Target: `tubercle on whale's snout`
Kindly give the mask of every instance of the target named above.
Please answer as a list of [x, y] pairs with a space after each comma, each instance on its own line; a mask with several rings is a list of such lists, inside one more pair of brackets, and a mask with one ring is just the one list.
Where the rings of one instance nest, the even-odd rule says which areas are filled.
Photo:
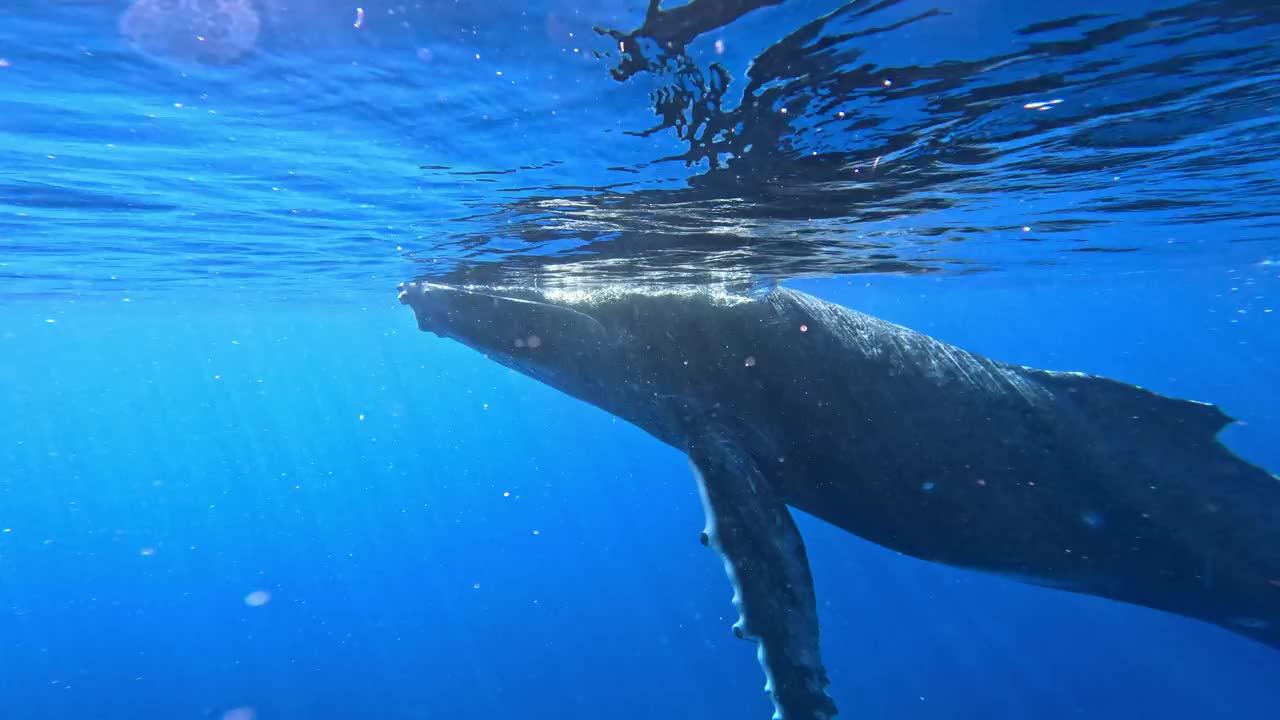
[[433, 291], [431, 284], [419, 282], [410, 282], [398, 284], [399, 293], [398, 298], [399, 302], [412, 308], [417, 315], [432, 314], [440, 309], [433, 306], [439, 304], [440, 294]]
[[408, 306], [413, 310], [419, 329], [423, 331], [439, 334], [437, 327], [439, 308], [431, 308], [427, 296], [430, 292], [429, 286], [423, 283], [415, 282], [401, 283], [397, 286], [399, 291], [398, 299], [401, 304]]

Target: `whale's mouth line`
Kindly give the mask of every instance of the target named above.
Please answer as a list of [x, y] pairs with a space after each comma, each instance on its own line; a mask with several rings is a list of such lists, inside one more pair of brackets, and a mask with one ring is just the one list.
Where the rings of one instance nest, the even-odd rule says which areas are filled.
[[504, 295], [489, 289], [460, 287], [428, 282], [401, 283], [398, 287], [400, 292], [398, 297], [401, 303], [410, 306], [418, 317], [420, 329], [442, 337], [450, 337], [423, 322], [439, 315], [435, 308], [431, 307], [428, 298], [434, 294], [443, 299], [451, 294], [485, 298], [503, 302], [533, 307], [545, 308], [551, 311], [569, 313], [587, 320], [599, 330], [604, 331], [605, 327], [597, 318], [583, 311], [567, 306], [516, 295]]
[[414, 301], [415, 297], [424, 298], [435, 294], [439, 297], [449, 294], [467, 295], [474, 297], [486, 297], [506, 302], [514, 302], [544, 305], [550, 305], [525, 298], [500, 294], [487, 289], [472, 288], [425, 282], [411, 282], [398, 284], [400, 302], [416, 309], [420, 306]]

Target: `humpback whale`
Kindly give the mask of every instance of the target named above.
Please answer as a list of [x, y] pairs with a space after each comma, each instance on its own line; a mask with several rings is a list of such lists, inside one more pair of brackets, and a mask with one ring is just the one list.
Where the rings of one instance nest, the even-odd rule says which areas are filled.
[[821, 658], [814, 589], [804, 547], [788, 505], [882, 546], [925, 560], [992, 573], [1202, 620], [1280, 649], [1280, 479], [1231, 453], [1216, 437], [1232, 419], [1213, 405], [1167, 397], [1110, 378], [1009, 365], [974, 354], [898, 325], [782, 287], [744, 297], [708, 291], [647, 291], [617, 288], [578, 292], [401, 284], [400, 301], [413, 309], [420, 329], [461, 342], [485, 356], [626, 420], [689, 456], [707, 516], [701, 541], [721, 554], [740, 617], [733, 630], [755, 643], [777, 719], [824, 720], [837, 714]]

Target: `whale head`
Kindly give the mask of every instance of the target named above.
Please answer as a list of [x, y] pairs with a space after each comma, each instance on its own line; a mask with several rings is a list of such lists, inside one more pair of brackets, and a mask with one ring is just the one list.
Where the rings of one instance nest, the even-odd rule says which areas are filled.
[[566, 301], [557, 302], [544, 291], [451, 286], [431, 283], [407, 283], [400, 286], [400, 301], [413, 309], [420, 330], [459, 342], [502, 364], [584, 400], [598, 401], [606, 383], [602, 368], [615, 367], [624, 354], [619, 332], [608, 328], [589, 313]]
[[[665, 441], [689, 418], [730, 398], [752, 396], [752, 387], [732, 387], [750, 380], [756, 355], [769, 350], [750, 339], [755, 328], [731, 320], [748, 300], [731, 296], [689, 292], [652, 292], [619, 286], [587, 292], [455, 286], [418, 282], [400, 285], [400, 301], [413, 309], [420, 329], [461, 343], [510, 368], [632, 422]], [[709, 392], [707, 378], [716, 377], [719, 387], [729, 387], [725, 394]]]

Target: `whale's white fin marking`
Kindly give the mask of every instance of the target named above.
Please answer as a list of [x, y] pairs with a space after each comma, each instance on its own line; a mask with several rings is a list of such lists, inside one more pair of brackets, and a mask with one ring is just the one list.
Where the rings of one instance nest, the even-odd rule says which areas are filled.
[[766, 676], [766, 690], [774, 702], [776, 720], [828, 720], [836, 715], [835, 703], [824, 691], [829, 681], [819, 653], [819, 630], [812, 579], [802, 539], [782, 499], [747, 454], [738, 448], [727, 434], [706, 434], [691, 441], [689, 452], [706, 514], [705, 543], [719, 552], [735, 591], [733, 600], [740, 617], [733, 629], [739, 636], [757, 643], [759, 660]]

